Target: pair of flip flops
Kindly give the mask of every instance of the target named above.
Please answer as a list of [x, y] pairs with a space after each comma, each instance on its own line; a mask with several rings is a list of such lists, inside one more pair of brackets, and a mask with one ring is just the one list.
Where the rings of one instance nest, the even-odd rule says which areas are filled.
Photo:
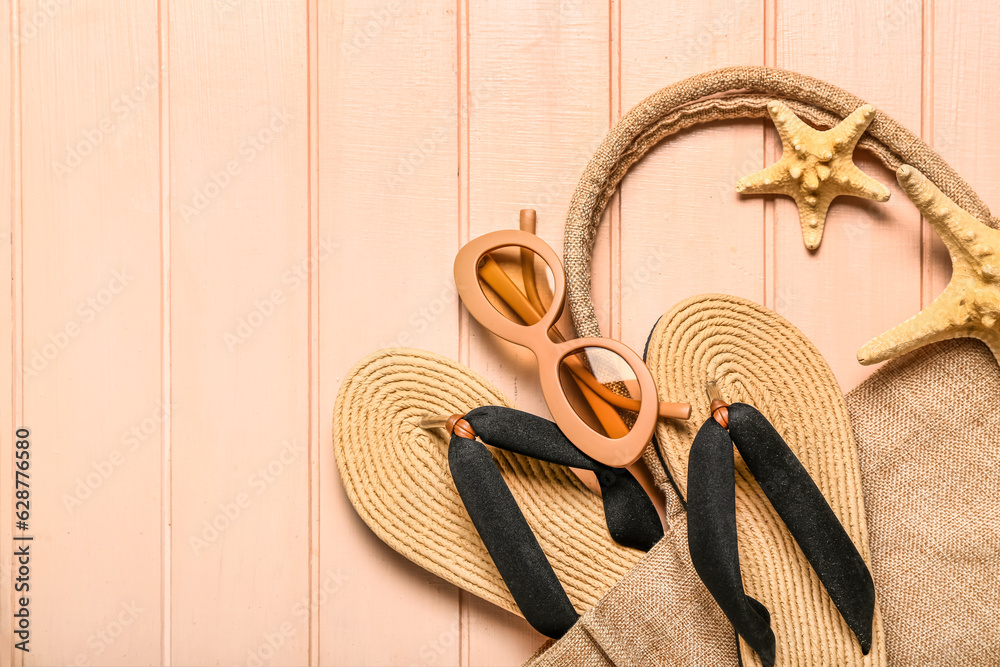
[[[645, 456], [669, 498], [668, 521], [687, 526], [688, 461], [699, 427], [712, 416], [705, 381], [715, 379], [728, 402], [753, 405], [776, 430], [813, 481], [861, 559], [870, 560], [857, 455], [844, 401], [835, 377], [814, 346], [785, 319], [751, 302], [723, 295], [705, 295], [679, 303], [657, 323], [647, 344], [646, 362], [657, 384], [660, 400], [689, 400], [695, 410], [691, 421], [661, 420]], [[385, 543], [420, 566], [467, 591], [517, 614], [522, 614], [469, 514], [449, 464], [449, 436], [444, 430], [421, 428], [420, 421], [429, 415], [469, 413], [483, 406], [515, 407], [492, 384], [474, 372], [439, 355], [408, 349], [389, 349], [362, 360], [345, 378], [337, 399], [334, 426], [335, 453], [344, 487], [359, 515]], [[881, 617], [876, 604], [870, 628], [870, 646], [856, 636], [808, 559], [739, 452], [734, 452], [735, 525], [738, 536], [738, 569], [746, 595], [766, 608], [775, 643], [773, 655], [759, 655], [759, 643], [739, 637], [742, 664], [885, 664]], [[566, 467], [494, 447], [492, 460], [575, 613], [586, 613], [644, 557], [644, 550], [621, 545], [612, 538], [601, 497], [588, 490]], [[666, 636], [659, 639], [666, 643], [688, 639]], [[675, 530], [666, 539], [679, 539]]]

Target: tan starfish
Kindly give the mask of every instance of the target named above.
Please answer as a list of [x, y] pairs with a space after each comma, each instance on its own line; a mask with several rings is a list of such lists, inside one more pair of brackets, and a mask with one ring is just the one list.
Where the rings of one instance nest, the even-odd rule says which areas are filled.
[[804, 242], [808, 249], [814, 250], [820, 246], [827, 212], [833, 199], [841, 195], [850, 195], [883, 202], [889, 200], [890, 192], [885, 186], [865, 174], [853, 163], [852, 156], [856, 144], [874, 117], [875, 108], [867, 104], [858, 108], [833, 129], [820, 131], [810, 127], [781, 102], [771, 101], [767, 108], [782, 141], [783, 155], [779, 161], [761, 171], [742, 178], [736, 185], [737, 191], [744, 194], [784, 194], [794, 199], [798, 207]]
[[930, 343], [960, 337], [974, 337], [986, 343], [994, 355], [1000, 359], [1000, 230], [992, 229], [954, 203], [914, 167], [903, 164], [897, 171], [897, 179], [905, 192], [942, 239], [949, 250], [953, 266], [953, 274], [944, 291], [928, 306], [914, 317], [867, 343], [858, 352], [858, 362], [866, 365], [882, 361]]

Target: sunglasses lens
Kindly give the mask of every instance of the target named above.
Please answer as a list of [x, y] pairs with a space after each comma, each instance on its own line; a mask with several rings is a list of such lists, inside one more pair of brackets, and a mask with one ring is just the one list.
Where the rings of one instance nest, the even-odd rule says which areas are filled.
[[564, 358], [560, 367], [560, 377], [562, 388], [570, 403], [581, 418], [596, 431], [614, 439], [621, 438], [628, 434], [634, 422], [642, 399], [635, 373], [624, 358], [608, 349], [597, 347], [586, 347]]
[[495, 249], [480, 259], [478, 270], [479, 285], [487, 299], [498, 312], [514, 322], [529, 325], [539, 321], [552, 305], [553, 275], [552, 270], [539, 255], [528, 249], [512, 246]]

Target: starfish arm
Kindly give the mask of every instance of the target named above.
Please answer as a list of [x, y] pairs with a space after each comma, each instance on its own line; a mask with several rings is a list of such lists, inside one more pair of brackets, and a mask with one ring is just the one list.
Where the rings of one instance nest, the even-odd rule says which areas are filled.
[[785, 194], [795, 199], [799, 209], [804, 241], [808, 249], [815, 250], [821, 242], [825, 218], [830, 201], [838, 195], [851, 195], [877, 201], [888, 201], [890, 193], [886, 187], [856, 168], [851, 159], [855, 145], [874, 117], [874, 108], [870, 105], [863, 105], [830, 130], [820, 132], [803, 121], [783, 103], [773, 99], [766, 106], [782, 141], [783, 156], [777, 163], [761, 171], [743, 178], [737, 184], [737, 191], [746, 194]]
[[835, 127], [828, 131], [836, 147], [839, 151], [850, 155], [863, 134], [874, 118], [875, 110], [873, 106], [866, 104], [860, 107], [850, 114], [840, 123]]
[[917, 169], [907, 164], [901, 164], [896, 171], [897, 180], [905, 193], [912, 202], [921, 212], [927, 218], [937, 217], [943, 205], [949, 209], [946, 213], [962, 210], [949, 201], [942, 201], [944, 195], [938, 188]]
[[905, 353], [931, 343], [967, 335], [961, 320], [965, 312], [961, 290], [950, 282], [942, 294], [917, 315], [868, 342], [858, 351], [857, 358], [862, 365], [874, 364]]
[[803, 137], [819, 133], [803, 121], [783, 103], [776, 101], [772, 101], [766, 106], [781, 139], [785, 151], [792, 149]]
[[822, 240], [827, 213], [833, 197], [818, 197], [813, 205], [807, 202], [805, 197], [795, 197], [798, 209], [804, 244], [808, 250], [817, 250]]
[[933, 227], [947, 247], [953, 258], [964, 258], [976, 264], [988, 264], [989, 253], [983, 253], [981, 248], [1000, 248], [1000, 232], [988, 227], [956, 204], [919, 171], [910, 165], [903, 164], [897, 170], [897, 180], [908, 197]]
[[851, 164], [847, 176], [848, 183], [843, 194], [867, 199], [882, 202], [888, 201], [890, 197], [890, 192], [886, 186], [863, 172], [856, 165]]
[[794, 181], [789, 174], [787, 166], [782, 159], [778, 162], [762, 170], [744, 177], [737, 182], [736, 187], [738, 193], [745, 194], [765, 194], [786, 193]]

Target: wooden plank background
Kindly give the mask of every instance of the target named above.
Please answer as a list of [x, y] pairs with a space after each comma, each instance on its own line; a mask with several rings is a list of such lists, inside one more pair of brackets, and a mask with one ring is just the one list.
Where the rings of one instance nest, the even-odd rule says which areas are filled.
[[[988, 203], [1000, 198], [1000, 141], [991, 112], [1000, 102], [999, 8], [970, 0], [841, 0], [804, 5], [784, 0], [545, 0], [502, 4], [470, 0], [5, 0], [1, 13], [0, 105], [9, 109], [9, 129], [0, 136], [0, 269], [12, 279], [0, 296], [0, 479], [0, 574], [7, 592], [11, 574], [13, 430], [23, 425], [32, 431], [32, 652], [11, 649], [11, 595], [0, 596], [0, 663], [16, 665], [514, 665], [542, 643], [525, 622], [430, 576], [382, 544], [356, 516], [341, 487], [330, 448], [333, 403], [342, 377], [359, 358], [389, 344], [424, 348], [458, 359], [491, 378], [523, 408], [545, 414], [529, 356], [483, 331], [458, 307], [450, 264], [460, 244], [487, 231], [514, 227], [520, 207], [537, 208], [540, 234], [559, 251], [566, 206], [584, 166], [609, 126], [633, 105], [669, 82], [719, 66], [749, 63], [789, 68], [839, 84], [886, 111], [940, 150]], [[938, 294], [951, 274], [946, 252], [885, 170], [863, 155], [858, 162], [894, 193], [888, 205], [837, 200], [818, 253], [805, 251], [795, 209], [787, 198], [737, 197], [735, 180], [773, 161], [781, 149], [770, 123], [750, 121], [698, 128], [667, 140], [634, 168], [605, 215], [595, 257], [595, 302], [604, 330], [640, 349], [655, 319], [680, 298], [710, 290], [756, 299], [787, 316], [818, 344], [846, 391], [872, 372], [854, 361], [861, 343], [915, 313]]]

